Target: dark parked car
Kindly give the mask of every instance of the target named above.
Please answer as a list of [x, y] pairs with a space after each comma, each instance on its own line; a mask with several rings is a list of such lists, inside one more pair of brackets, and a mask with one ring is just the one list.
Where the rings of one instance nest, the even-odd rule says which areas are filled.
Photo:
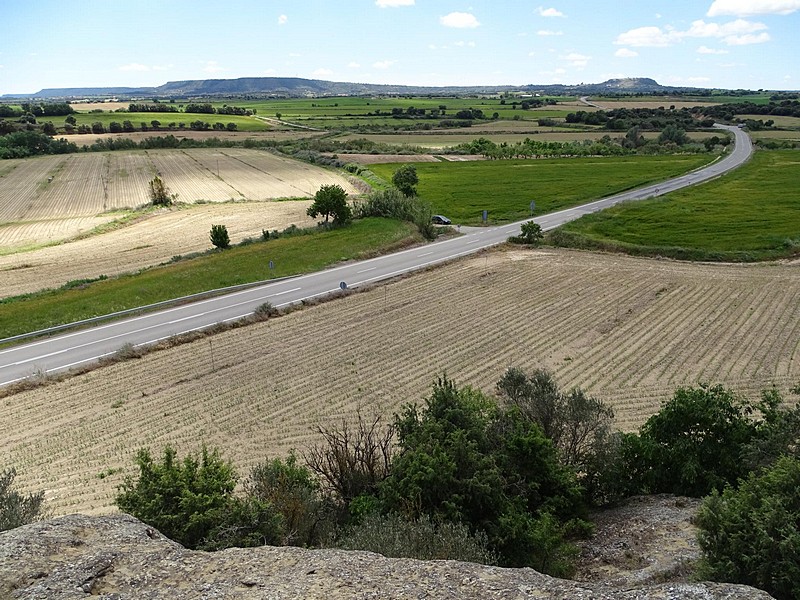
[[444, 216], [440, 215], [433, 215], [432, 218], [432, 222], [435, 224], [443, 225], [447, 225], [451, 224], [451, 220]]

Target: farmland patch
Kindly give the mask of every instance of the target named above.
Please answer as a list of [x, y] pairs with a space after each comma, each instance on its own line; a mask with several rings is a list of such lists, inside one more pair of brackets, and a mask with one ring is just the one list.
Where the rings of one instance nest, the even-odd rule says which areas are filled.
[[[392, 415], [405, 402], [421, 400], [441, 373], [489, 392], [508, 366], [549, 368], [563, 387], [579, 386], [614, 407], [618, 427], [633, 431], [682, 385], [716, 381], [753, 397], [772, 384], [785, 394], [800, 376], [800, 265], [699, 265], [561, 250], [518, 251], [504, 250], [470, 258], [326, 304], [130, 361], [0, 400], [0, 463], [16, 466], [21, 490], [44, 490], [54, 512], [108, 512], [119, 481], [132, 470], [135, 451], [144, 445], [158, 450], [169, 442], [185, 453], [203, 443], [220, 448], [242, 473], [265, 458], [283, 455], [316, 440], [314, 426], [353, 419], [358, 406]], [[111, 469], [122, 469], [117, 475], [100, 477]]]

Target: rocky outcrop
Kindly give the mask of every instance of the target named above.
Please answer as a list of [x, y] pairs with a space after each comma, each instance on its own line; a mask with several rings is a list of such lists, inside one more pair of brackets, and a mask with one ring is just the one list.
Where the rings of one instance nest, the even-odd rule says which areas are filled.
[[408, 559], [389, 559], [374, 553], [267, 547], [251, 549], [231, 549], [214, 553], [189, 551], [132, 517], [120, 514], [98, 517], [71, 515], [23, 527], [0, 534], [0, 598], [41, 599], [77, 599], [92, 596], [110, 599], [160, 600], [181, 598], [280, 599], [468, 599], [558, 598], [581, 599], [639, 599], [754, 600], [771, 598], [765, 593], [744, 586], [703, 583], [614, 587], [600, 583], [582, 583], [551, 578], [529, 569], [508, 569], [451, 561], [420, 561]]

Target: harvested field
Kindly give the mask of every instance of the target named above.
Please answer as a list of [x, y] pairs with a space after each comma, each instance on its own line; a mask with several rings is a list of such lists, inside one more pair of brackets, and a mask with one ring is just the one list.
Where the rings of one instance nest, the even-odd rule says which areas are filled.
[[677, 111], [683, 108], [703, 107], [718, 106], [720, 103], [697, 101], [675, 100], [668, 98], [652, 101], [637, 101], [626, 99], [614, 99], [602, 98], [591, 98], [590, 101], [600, 106], [605, 110], [611, 110], [621, 108], [631, 109], [640, 108], [648, 109], [669, 108], [674, 106]]
[[[178, 194], [179, 202], [245, 200], [310, 197], [324, 184], [339, 184], [350, 193], [358, 193], [347, 180], [333, 172], [259, 150], [230, 148], [226, 149], [159, 150], [78, 154], [5, 161], [0, 172], [0, 225], [0, 245], [5, 253], [17, 248], [67, 239], [84, 228], [81, 219], [94, 218], [109, 220], [101, 213], [143, 205], [149, 201], [148, 182], [159, 173], [171, 191]], [[38, 225], [20, 230], [7, 226], [21, 223]]]
[[21, 490], [44, 490], [55, 514], [109, 512], [115, 490], [125, 473], [132, 473], [135, 450], [148, 445], [157, 453], [169, 442], [183, 453], [205, 444], [219, 447], [244, 476], [254, 464], [316, 441], [313, 427], [352, 418], [358, 405], [389, 415], [407, 401], [419, 401], [441, 373], [489, 392], [508, 366], [551, 368], [562, 387], [579, 386], [614, 406], [619, 428], [633, 431], [680, 385], [717, 381], [751, 396], [774, 384], [783, 394], [800, 379], [800, 264], [717, 265], [683, 263], [561, 250], [524, 251], [504, 249], [464, 260], [275, 319], [94, 371], [53, 385], [0, 399], [0, 464], [16, 466]]
[[417, 154], [338, 154], [339, 158], [352, 162], [358, 163], [364, 165], [390, 163], [412, 163], [435, 162], [459, 162], [477, 160], [484, 160], [484, 156], [474, 155], [447, 155]]
[[[618, 132], [600, 129], [589, 131], [558, 131], [536, 130], [525, 133], [497, 133], [485, 132], [481, 134], [474, 133], [456, 134], [418, 134], [414, 133], [398, 134], [350, 134], [341, 138], [342, 140], [365, 139], [378, 143], [417, 146], [432, 150], [456, 146], [463, 143], [468, 143], [478, 138], [486, 138], [497, 144], [505, 143], [510, 144], [520, 143], [528, 139], [541, 142], [581, 142], [585, 140], [598, 140], [606, 136], [613, 138], [624, 138], [624, 132]], [[702, 132], [689, 132], [688, 137], [695, 141], [702, 141], [720, 133]], [[647, 139], [657, 139], [661, 131], [648, 131], [641, 134]]]
[[116, 215], [108, 214], [95, 217], [82, 217], [59, 219], [51, 221], [40, 221], [28, 223], [8, 224], [0, 227], [0, 237], [3, 241], [3, 245], [0, 249], [0, 256], [13, 253], [28, 247], [36, 247], [58, 241], [75, 237], [88, 232], [97, 227], [115, 220]]
[[[111, 276], [140, 269], [170, 260], [174, 256], [210, 249], [209, 232], [212, 224], [225, 224], [234, 245], [247, 237], [260, 237], [262, 229], [281, 230], [293, 224], [303, 227], [312, 225], [316, 222], [306, 215], [307, 208], [312, 202], [308, 201], [244, 202], [199, 205], [180, 208], [167, 209], [151, 214], [131, 225], [111, 232], [29, 252], [0, 256], [0, 271], [2, 278], [0, 297], [12, 296], [60, 286], [72, 280], [97, 278], [101, 275]], [[39, 224], [13, 226], [0, 228], [0, 235], [5, 240], [29, 228], [52, 226], [47, 222]], [[76, 225], [77, 219], [57, 221], [57, 223]]]

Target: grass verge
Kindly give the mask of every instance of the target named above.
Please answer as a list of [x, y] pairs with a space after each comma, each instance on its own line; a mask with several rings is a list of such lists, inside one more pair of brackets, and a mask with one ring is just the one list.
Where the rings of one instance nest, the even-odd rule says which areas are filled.
[[662, 256], [685, 260], [740, 262], [759, 261], [800, 256], [800, 204], [796, 201], [800, 194], [800, 153], [793, 150], [781, 151], [758, 151], [748, 164], [723, 177], [700, 186], [676, 192], [659, 199], [623, 204], [601, 212], [587, 215], [552, 232], [549, 237], [551, 242], [563, 246], [619, 251], [635, 255]]
[[[447, 215], [454, 223], [480, 225], [482, 210], [488, 210], [489, 222], [496, 223], [516, 221], [530, 216], [529, 207], [532, 200], [536, 203], [535, 215], [548, 213], [682, 174], [704, 165], [716, 157], [707, 155], [684, 155], [485, 161], [430, 163], [415, 163], [419, 179], [418, 192], [421, 198], [431, 204], [434, 213]], [[374, 164], [369, 169], [388, 182], [399, 164]]]
[[[152, 268], [133, 274], [91, 282], [66, 289], [52, 290], [6, 299], [0, 302], [0, 338], [11, 336], [161, 301], [229, 286], [322, 270], [335, 263], [391, 251], [420, 240], [413, 224], [385, 219], [369, 218], [356, 222], [348, 228], [315, 233], [311, 235], [293, 236], [236, 247], [222, 252], [212, 252], [192, 259]], [[275, 268], [268, 268], [271, 260]]]

